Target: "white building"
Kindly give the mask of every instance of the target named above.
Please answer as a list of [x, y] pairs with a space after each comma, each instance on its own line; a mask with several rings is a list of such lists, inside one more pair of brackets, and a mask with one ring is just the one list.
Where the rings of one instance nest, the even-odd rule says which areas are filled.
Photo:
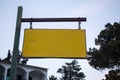
[[[19, 64], [17, 66], [16, 76], [16, 80], [47, 80], [47, 69], [46, 68], [38, 67], [29, 65], [25, 65]], [[11, 63], [10, 62], [2, 61], [0, 61], [0, 80], [7, 80], [7, 77], [8, 79], [10, 75], [10, 71]]]

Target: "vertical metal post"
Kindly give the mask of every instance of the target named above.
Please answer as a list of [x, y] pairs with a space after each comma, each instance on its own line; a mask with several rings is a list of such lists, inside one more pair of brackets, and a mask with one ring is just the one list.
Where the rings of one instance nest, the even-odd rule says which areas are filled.
[[10, 74], [10, 80], [15, 80], [16, 71], [17, 69], [17, 65], [18, 59], [17, 59], [19, 52], [19, 48], [18, 50], [19, 46], [20, 35], [21, 25], [22, 11], [23, 10], [21, 6], [19, 6], [18, 9], [17, 17], [16, 26], [15, 35], [14, 42], [13, 51], [13, 55], [11, 67]]

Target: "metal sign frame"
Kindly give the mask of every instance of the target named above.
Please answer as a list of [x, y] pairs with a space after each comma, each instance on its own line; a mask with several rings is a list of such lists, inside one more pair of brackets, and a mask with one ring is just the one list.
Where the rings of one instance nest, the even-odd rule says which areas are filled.
[[20, 35], [21, 27], [21, 23], [24, 22], [31, 22], [29, 23], [36, 22], [79, 22], [79, 24], [78, 28], [80, 29], [80, 22], [85, 22], [86, 20], [86, 18], [22, 18], [22, 13], [23, 9], [21, 5], [20, 7], [19, 5], [17, 15], [16, 26], [15, 35], [13, 49], [13, 54], [11, 67], [10, 74], [10, 80], [15, 80], [16, 70], [18, 68], [16, 68], [18, 60], [19, 48]]

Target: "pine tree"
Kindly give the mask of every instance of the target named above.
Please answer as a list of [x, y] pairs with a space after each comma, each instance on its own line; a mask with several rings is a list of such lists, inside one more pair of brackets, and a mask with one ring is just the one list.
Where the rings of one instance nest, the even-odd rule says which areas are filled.
[[62, 80], [82, 80], [86, 77], [85, 76], [83, 72], [80, 72], [81, 68], [79, 64], [78, 66], [78, 61], [76, 60], [74, 60], [70, 63], [64, 63], [66, 64], [61, 67], [63, 68], [59, 68], [57, 72], [62, 74], [63, 75], [61, 79]]

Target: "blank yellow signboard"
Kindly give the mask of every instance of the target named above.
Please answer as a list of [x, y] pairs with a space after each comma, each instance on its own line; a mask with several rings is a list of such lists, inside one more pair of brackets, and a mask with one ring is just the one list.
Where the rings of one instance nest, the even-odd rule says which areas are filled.
[[23, 57], [28, 58], [86, 58], [86, 45], [85, 30], [69, 29], [25, 29], [24, 38], [22, 54]]

